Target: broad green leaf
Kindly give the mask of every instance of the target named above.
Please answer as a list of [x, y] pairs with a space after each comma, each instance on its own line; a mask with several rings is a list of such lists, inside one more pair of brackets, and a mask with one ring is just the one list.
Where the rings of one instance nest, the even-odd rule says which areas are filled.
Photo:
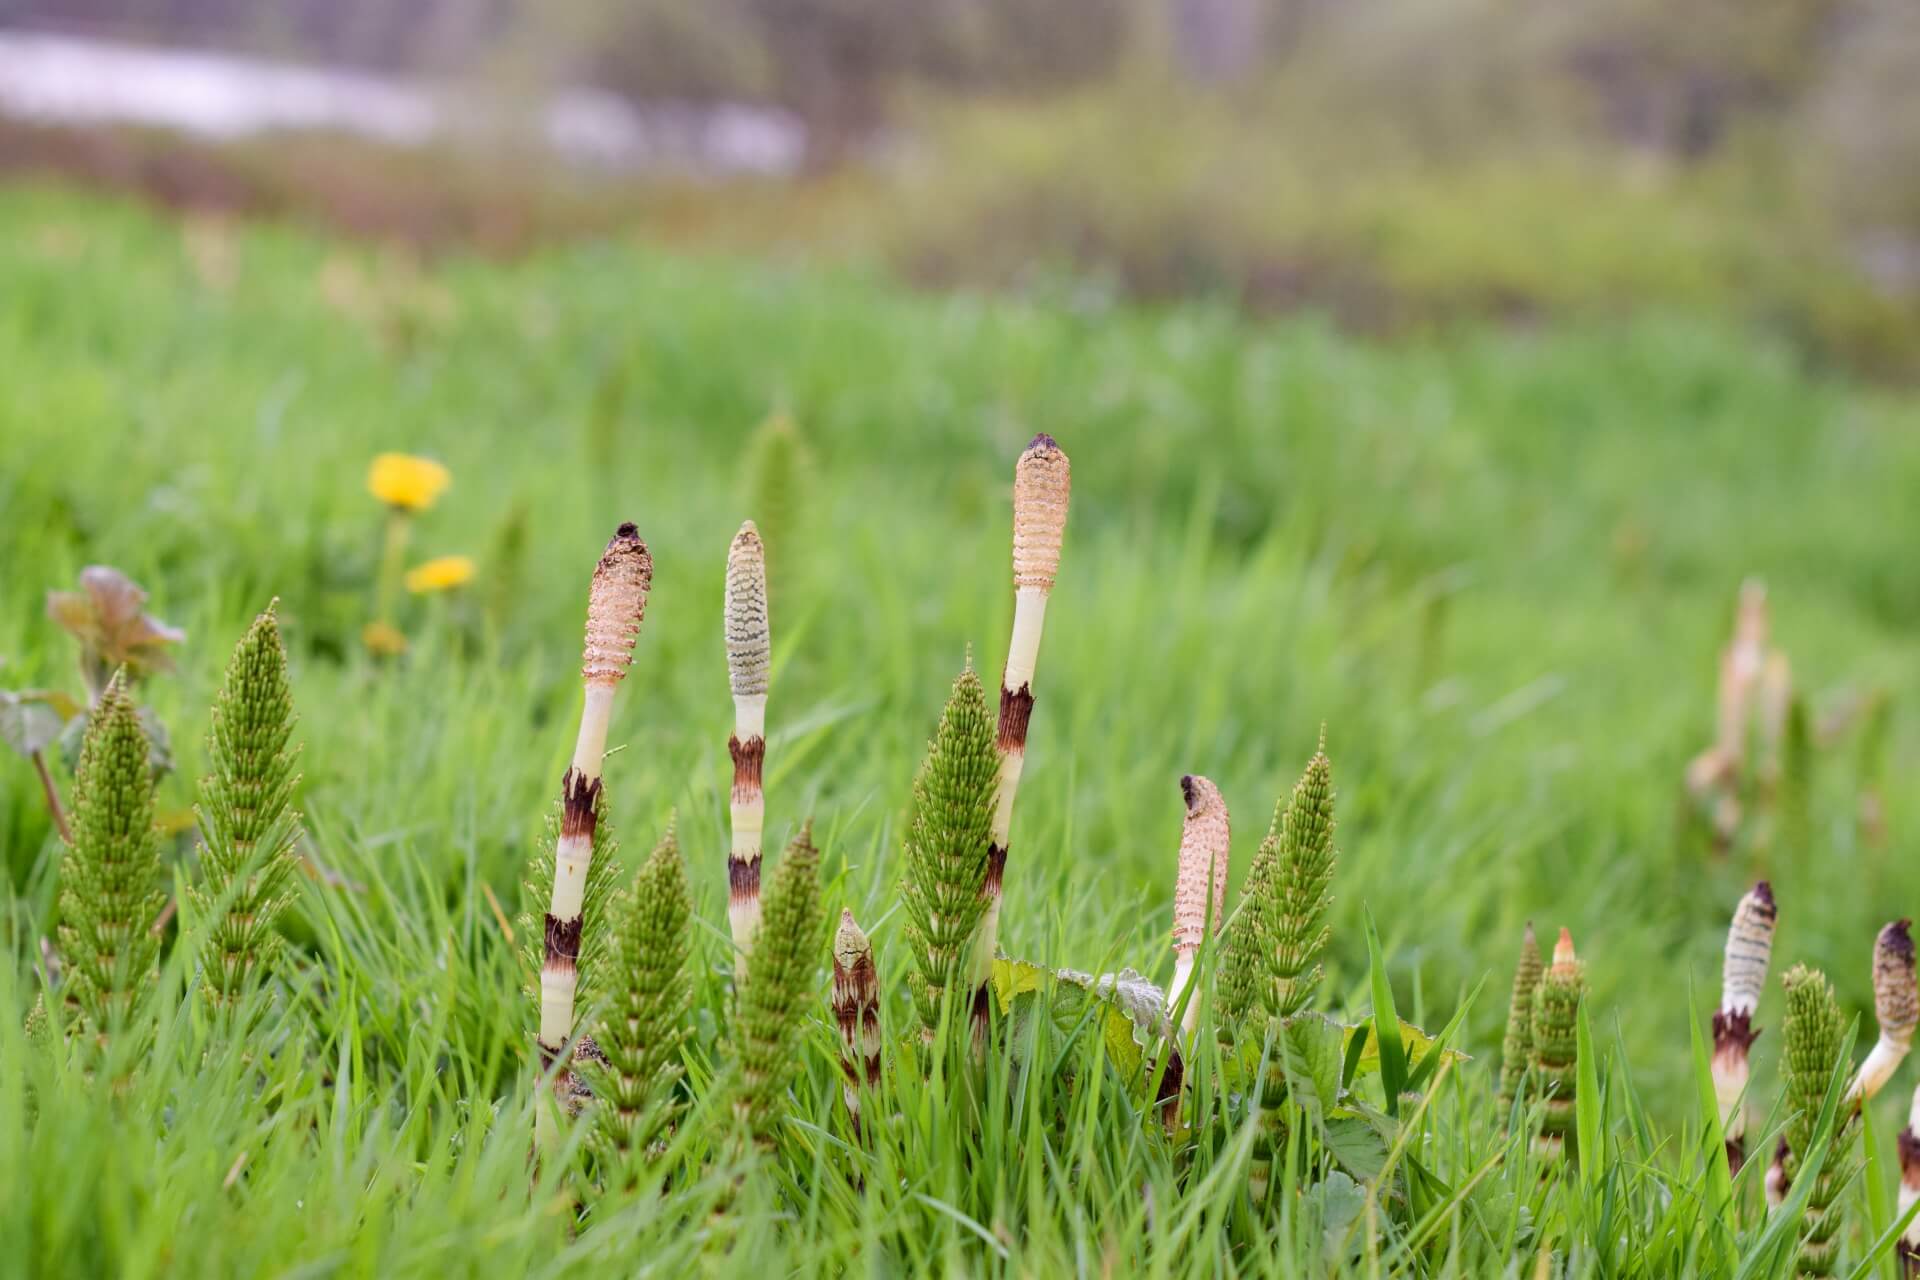
[[1362, 1181], [1370, 1181], [1378, 1177], [1384, 1167], [1387, 1156], [1387, 1144], [1378, 1129], [1362, 1116], [1333, 1116], [1324, 1125], [1324, 1139], [1328, 1150], [1343, 1168]]
[[1293, 1099], [1305, 1106], [1311, 1099], [1321, 1116], [1329, 1114], [1339, 1097], [1343, 1042], [1348, 1032], [1342, 1025], [1319, 1013], [1303, 1012], [1285, 1020], [1278, 1047]]
[[1306, 1191], [1306, 1201], [1318, 1209], [1322, 1228], [1325, 1256], [1328, 1263], [1336, 1266], [1346, 1261], [1353, 1251], [1353, 1226], [1364, 1210], [1367, 1196], [1348, 1174], [1335, 1170]]
[[1065, 1037], [1089, 1023], [1099, 1029], [1109, 1062], [1138, 1097], [1144, 1094], [1152, 1082], [1147, 1053], [1171, 1028], [1166, 1019], [1163, 990], [1130, 969], [1098, 977], [1069, 969], [1054, 970], [1028, 962], [996, 958], [991, 976], [1001, 1012], [1017, 1021], [1028, 1016], [1043, 997], [1054, 1027]]

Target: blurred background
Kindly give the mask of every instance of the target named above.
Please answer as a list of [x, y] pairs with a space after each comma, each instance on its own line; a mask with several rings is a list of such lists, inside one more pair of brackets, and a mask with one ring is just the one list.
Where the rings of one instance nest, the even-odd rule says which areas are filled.
[[1309, 308], [1361, 332], [1405, 333], [1472, 317], [1521, 324], [1645, 308], [1735, 316], [1849, 371], [1904, 377], [1920, 371], [1920, 24], [1910, 0], [1374, 0], [549, 0], [0, 0], [0, 173], [60, 173], [198, 208], [284, 214], [373, 233], [419, 248], [516, 252], [570, 233], [632, 228], [668, 244], [877, 261], [920, 282], [1164, 298], [1202, 294], [1263, 312]]

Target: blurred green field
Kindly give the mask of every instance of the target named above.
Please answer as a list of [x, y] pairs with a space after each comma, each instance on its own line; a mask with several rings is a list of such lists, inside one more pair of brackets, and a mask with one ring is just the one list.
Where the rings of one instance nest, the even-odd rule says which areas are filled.
[[[1919, 903], [1915, 632], [1920, 629], [1920, 401], [1811, 372], [1786, 344], [1661, 314], [1530, 332], [1472, 327], [1373, 345], [1308, 319], [1261, 325], [1205, 304], [1138, 309], [1067, 291], [1054, 300], [919, 295], [860, 272], [759, 266], [606, 241], [552, 249], [511, 265], [448, 257], [429, 267], [292, 231], [176, 223], [128, 205], [15, 187], [0, 201], [0, 685], [75, 685], [71, 652], [42, 599], [90, 563], [116, 564], [152, 591], [152, 611], [189, 631], [179, 669], [142, 693], [172, 729], [178, 769], [162, 783], [162, 809], [189, 808], [212, 689], [246, 620], [277, 595], [293, 657], [312, 854], [351, 884], [306, 882], [291, 925], [327, 1018], [347, 1018], [333, 1138], [439, 1175], [441, 1143], [392, 1082], [450, 1052], [448, 1095], [521, 1098], [530, 1012], [483, 882], [509, 910], [571, 743], [581, 608], [592, 558], [620, 519], [637, 521], [658, 566], [637, 662], [615, 715], [609, 797], [630, 859], [675, 815], [694, 875], [704, 962], [723, 965], [728, 706], [720, 637], [721, 566], [748, 501], [744, 445], [769, 412], [790, 413], [811, 454], [792, 527], [773, 547], [775, 662], [768, 773], [769, 847], [810, 814], [824, 839], [830, 907], [852, 906], [885, 952], [896, 940], [897, 847], [912, 771], [965, 655], [997, 673], [1010, 620], [1008, 490], [1014, 456], [1036, 430], [1052, 433], [1074, 459], [1074, 512], [1051, 610], [1001, 931], [1007, 953], [1093, 970], [1131, 964], [1164, 981], [1182, 772], [1216, 778], [1235, 815], [1235, 882], [1324, 723], [1342, 806], [1329, 996], [1335, 1009], [1367, 1006], [1363, 910], [1379, 924], [1403, 1014], [1436, 1025], [1489, 973], [1466, 1027], [1475, 1080], [1498, 1058], [1503, 989], [1523, 923], [1571, 927], [1590, 968], [1596, 1033], [1620, 1044], [1654, 1115], [1678, 1124], [1689, 1108], [1688, 1010], [1712, 1005], [1726, 915], [1751, 878], [1770, 874], [1783, 911], [1777, 958], [1826, 965], [1848, 1008], [1868, 1015], [1872, 931]], [[108, 1143], [105, 1112], [1, 1140], [0, 1237], [57, 1246], [74, 1272], [166, 1273], [195, 1256], [176, 1225], [219, 1239], [217, 1271], [417, 1269], [437, 1257], [547, 1265], [530, 1243], [549, 1215], [501, 1216], [455, 1178], [378, 1214], [316, 1189], [312, 1214], [269, 1213], [219, 1189], [235, 1149]], [[1711, 736], [1715, 668], [1740, 580], [1756, 573], [1770, 586], [1776, 633], [1814, 710], [1871, 689], [1893, 698], [1885, 848], [1868, 847], [1853, 822], [1860, 775], [1849, 740], [1819, 758], [1810, 846], [1714, 854], [1682, 821], [1681, 770]], [[370, 458], [391, 449], [441, 458], [455, 483], [414, 532], [413, 557], [465, 552], [481, 566], [469, 589], [406, 603], [407, 657], [381, 665], [363, 653], [383, 517], [363, 485]], [[31, 768], [9, 756], [0, 774], [5, 1019], [16, 1022], [52, 901], [57, 850]], [[87, 1187], [107, 1205], [95, 1236], [43, 1216], [61, 1188]], [[1774, 1046], [1761, 1039], [1758, 1088], [1771, 1097]], [[833, 1087], [824, 1051], [808, 1062], [816, 1093]], [[254, 1195], [300, 1195], [291, 1172]], [[1777, 982], [1759, 1021], [1778, 1025]]]

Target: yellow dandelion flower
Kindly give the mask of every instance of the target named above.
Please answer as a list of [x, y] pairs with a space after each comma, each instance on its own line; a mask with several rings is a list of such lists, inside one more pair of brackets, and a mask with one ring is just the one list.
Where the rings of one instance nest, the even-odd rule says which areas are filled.
[[475, 575], [475, 562], [467, 556], [449, 555], [434, 558], [415, 567], [407, 572], [404, 579], [407, 590], [415, 595], [441, 591], [460, 586], [470, 581]]
[[374, 458], [366, 485], [373, 496], [397, 509], [415, 512], [428, 509], [451, 484], [451, 474], [443, 464], [428, 458], [398, 453], [383, 453]]
[[366, 624], [361, 633], [363, 643], [370, 653], [378, 657], [390, 657], [404, 654], [408, 647], [408, 640], [398, 629], [385, 622], [376, 621]]

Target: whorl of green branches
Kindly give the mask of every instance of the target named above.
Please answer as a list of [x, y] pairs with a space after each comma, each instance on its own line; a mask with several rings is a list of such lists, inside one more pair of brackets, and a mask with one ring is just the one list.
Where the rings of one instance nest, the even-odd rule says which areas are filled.
[[1264, 1027], [1267, 1017], [1287, 1018], [1306, 1006], [1324, 975], [1318, 959], [1331, 935], [1325, 919], [1332, 900], [1329, 891], [1338, 855], [1333, 846], [1335, 792], [1323, 742], [1285, 802], [1276, 806], [1271, 828], [1257, 850], [1236, 910], [1223, 934], [1216, 992], [1222, 1041], [1233, 1039], [1256, 1011], [1262, 1014], [1257, 1027]]
[[1337, 856], [1333, 847], [1334, 801], [1330, 761], [1322, 748], [1313, 756], [1287, 803], [1278, 833], [1280, 842], [1270, 916], [1270, 979], [1264, 991], [1264, 1004], [1269, 1016], [1288, 1017], [1306, 1006], [1324, 975], [1318, 959], [1331, 935], [1325, 920], [1332, 901], [1329, 890]]
[[1267, 972], [1268, 937], [1271, 929], [1269, 910], [1279, 855], [1279, 841], [1275, 833], [1282, 819], [1280, 807], [1276, 807], [1273, 830], [1258, 846], [1241, 893], [1240, 903], [1222, 933], [1216, 999], [1219, 1039], [1230, 1042], [1250, 1012], [1258, 1005]]
[[672, 827], [640, 867], [630, 887], [617, 894], [609, 909], [608, 995], [595, 1025], [595, 1039], [605, 1061], [582, 1066], [596, 1098], [591, 1143], [610, 1188], [633, 1189], [644, 1176], [650, 1144], [673, 1119], [675, 1087], [684, 1074], [679, 1053], [687, 1034], [692, 1000], [691, 952], [691, 907], [686, 868]]
[[72, 822], [73, 840], [60, 869], [59, 937], [66, 965], [67, 992], [83, 1028], [99, 1037], [128, 1024], [142, 997], [153, 987], [162, 940], [151, 928], [167, 900], [159, 886], [161, 871], [148, 743], [126, 688], [124, 674], [115, 674], [90, 718], [76, 773]]
[[785, 850], [763, 895], [763, 916], [739, 996], [737, 1020], [738, 1077], [733, 1096], [734, 1115], [759, 1146], [770, 1147], [774, 1143], [787, 1092], [800, 1062], [799, 1047], [806, 1017], [817, 999], [813, 984], [823, 937], [823, 909], [819, 878], [819, 852], [813, 843], [809, 823]]
[[1563, 929], [1551, 966], [1545, 970], [1535, 991], [1530, 1018], [1533, 1068], [1542, 1099], [1540, 1132], [1535, 1141], [1535, 1151], [1546, 1163], [1560, 1160], [1574, 1144], [1578, 1063], [1578, 1010], [1585, 993], [1584, 964], [1574, 956], [1571, 940]]
[[988, 869], [990, 833], [999, 765], [994, 724], [981, 681], [970, 663], [955, 681], [935, 735], [914, 782], [912, 810], [905, 841], [903, 899], [914, 972], [909, 981], [918, 1017], [929, 1034], [940, 1022], [942, 1004], [950, 992], [961, 990], [972, 941], [986, 906], [981, 892]]
[[293, 896], [290, 889], [299, 816], [290, 805], [299, 779], [294, 767], [298, 748], [290, 743], [295, 718], [285, 656], [272, 605], [253, 622], [237, 645], [212, 710], [208, 741], [209, 771], [201, 778], [198, 817], [202, 840], [203, 885], [188, 895], [195, 922], [208, 928], [201, 950], [202, 989], [216, 1006], [229, 1009], [269, 966], [278, 946], [277, 918]]
[[[1846, 1029], [1845, 1019], [1827, 977], [1819, 971], [1800, 964], [1783, 976], [1787, 1007], [1783, 1021], [1783, 1085], [1788, 1116], [1784, 1135], [1787, 1149], [1782, 1164], [1790, 1186], [1813, 1140], [1829, 1084], [1838, 1066]], [[1838, 1249], [1836, 1237], [1844, 1221], [1838, 1195], [1850, 1179], [1850, 1162], [1846, 1156], [1852, 1133], [1850, 1122], [1845, 1122], [1809, 1195], [1802, 1224], [1797, 1274], [1808, 1276], [1831, 1275]]]
[[1510, 1105], [1517, 1094], [1530, 1062], [1532, 1051], [1531, 1019], [1534, 994], [1541, 980], [1544, 966], [1531, 923], [1526, 928], [1511, 991], [1509, 1015], [1503, 1044], [1499, 1097], [1503, 1105]]

